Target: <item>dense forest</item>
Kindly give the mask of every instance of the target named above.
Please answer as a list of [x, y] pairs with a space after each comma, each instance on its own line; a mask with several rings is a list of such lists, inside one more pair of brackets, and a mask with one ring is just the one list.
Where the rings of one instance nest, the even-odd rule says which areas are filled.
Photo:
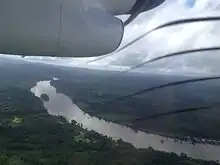
[[[68, 96], [84, 111], [91, 115], [122, 124], [128, 125], [134, 128], [167, 135], [175, 132], [179, 135], [203, 136], [215, 139], [219, 139], [219, 111], [213, 110], [212, 113], [189, 113], [184, 116], [174, 116], [171, 118], [162, 118], [159, 120], [151, 120], [140, 123], [124, 122], [122, 120], [131, 120], [140, 116], [147, 115], [154, 112], [159, 112], [182, 106], [187, 102], [191, 104], [198, 104], [205, 103], [218, 99], [219, 88], [216, 88], [216, 84], [204, 84], [182, 88], [178, 88], [148, 95], [132, 98], [127, 101], [113, 104], [106, 106], [101, 103], [130, 93], [144, 88], [185, 78], [187, 77], [152, 75], [131, 75], [125, 76], [109, 81], [116, 72], [110, 72], [82, 69], [30, 63], [22, 61], [1, 59], [0, 64], [0, 77], [1, 75], [0, 87], [0, 165], [86, 165], [90, 164], [129, 165], [175, 165], [179, 164], [186, 165], [218, 164], [215, 162], [208, 162], [200, 160], [195, 160], [187, 157], [183, 153], [180, 157], [173, 153], [167, 153], [156, 151], [151, 148], [145, 149], [136, 149], [131, 145], [120, 140], [115, 142], [110, 138], [100, 135], [93, 131], [88, 131], [75, 122], [69, 123], [61, 116], [52, 116], [48, 114], [40, 99], [34, 96], [29, 90], [40, 80], [52, 80], [54, 76], [61, 79], [58, 81], [52, 81], [52, 85], [56, 87], [58, 92], [64, 93]], [[46, 101], [49, 99], [45, 94], [40, 98]], [[192, 95], [187, 95], [190, 90]]]
[[[69, 97], [84, 111], [91, 115], [131, 127], [135, 129], [180, 139], [184, 140], [187, 137], [200, 139], [203, 138], [207, 139], [220, 140], [220, 133], [219, 131], [220, 121], [219, 117], [220, 113], [220, 106], [203, 110], [172, 115], [139, 121], [135, 121], [136, 119], [156, 114], [180, 109], [197, 107], [208, 106], [219, 103], [219, 96], [220, 90], [218, 80], [212, 81], [192, 83], [158, 90], [134, 97], [129, 98], [123, 101], [107, 103], [110, 101], [140, 90], [152, 87], [160, 84], [164, 84], [170, 82], [178, 81], [181, 77], [167, 76], [148, 75], [144, 77], [125, 76], [113, 81], [105, 81], [110, 78], [106, 75], [101, 77], [95, 76], [96, 78], [90, 80], [88, 77], [75, 79], [74, 74], [70, 72], [66, 72], [64, 76], [69, 78], [65, 79], [61, 74], [61, 81], [52, 81], [52, 85], [56, 87], [57, 91], [65, 94]], [[190, 79], [190, 77], [183, 77], [180, 79]]]
[[152, 148], [139, 150], [134, 148], [132, 145], [125, 143], [120, 140], [114, 141], [110, 138], [98, 134], [93, 131], [89, 131], [82, 128], [80, 125], [73, 121], [69, 124], [62, 116], [52, 116], [47, 113], [43, 106], [42, 102], [27, 90], [17, 87], [1, 87], [0, 94], [0, 134], [0, 165], [89, 165], [87, 164], [96, 165], [101, 164], [112, 165], [156, 165], [167, 164], [171, 165], [182, 164], [196, 165], [207, 164], [218, 164], [214, 162], [207, 162], [199, 160], [195, 160], [188, 158], [183, 154], [180, 157], [173, 153], [166, 153], [155, 151]]

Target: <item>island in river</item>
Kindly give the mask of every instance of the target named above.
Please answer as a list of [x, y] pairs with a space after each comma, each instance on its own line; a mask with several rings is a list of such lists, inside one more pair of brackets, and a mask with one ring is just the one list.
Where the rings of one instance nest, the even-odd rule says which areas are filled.
[[172, 165], [181, 164], [188, 165], [217, 164], [217, 162], [211, 161], [205, 161], [192, 159], [183, 154], [180, 157], [173, 153], [168, 153], [156, 151], [151, 148], [145, 149], [135, 149], [132, 145], [119, 140], [116, 141], [108, 137], [99, 134], [95, 132], [84, 129], [74, 121], [70, 123], [66, 121], [66, 119], [61, 116], [53, 116], [48, 114], [41, 101], [30, 92], [27, 90], [17, 87], [4, 86], [5, 88], [1, 87], [0, 94], [0, 130], [1, 134], [0, 139], [0, 165], [89, 165], [102, 165], [103, 163], [107, 165], [144, 165], [156, 165], [167, 164]]
[[[123, 116], [127, 118], [136, 117], [140, 116], [140, 106], [136, 112], [132, 111], [138, 104], [132, 105], [130, 109], [121, 109], [117, 106], [106, 108], [106, 113], [101, 109], [86, 108], [95, 104], [99, 105], [101, 99], [107, 100], [111, 98], [120, 96], [141, 88], [139, 81], [135, 82], [136, 85], [132, 84], [135, 80], [126, 86], [116, 81], [112, 81], [112, 84], [108, 83], [104, 83], [106, 73], [95, 71], [90, 71], [85, 69], [69, 68], [23, 62], [24, 61], [16, 61], [0, 60], [0, 74], [1, 78], [0, 85], [0, 115], [1, 119], [0, 130], [1, 134], [0, 139], [0, 165], [62, 165], [107, 164], [112, 165], [116, 164], [147, 165], [167, 164], [171, 165], [182, 164], [217, 164], [217, 162], [192, 159], [183, 154], [179, 156], [173, 153], [160, 152], [151, 148], [141, 149], [134, 148], [131, 144], [126, 143], [121, 140], [116, 141], [112, 139], [81, 127], [82, 126], [73, 121], [69, 124], [63, 117], [50, 115], [44, 107], [42, 101], [29, 91], [39, 80], [52, 80], [54, 76], [60, 79], [51, 82], [58, 90], [67, 95], [86, 112], [92, 115], [104, 118], [111, 121], [119, 121]], [[156, 132], [173, 132], [173, 126], [169, 130], [163, 129], [168, 127], [159, 128], [152, 125], [146, 125], [152, 130]], [[209, 136], [215, 139], [219, 133], [217, 132], [212, 136], [203, 130], [203, 135]], [[151, 99], [152, 104], [161, 97], [154, 95]], [[173, 98], [169, 97], [171, 101], [166, 103], [167, 107], [171, 106]], [[49, 99], [45, 94], [42, 99], [46, 101]], [[183, 129], [178, 132], [189, 133]], [[217, 126], [212, 128], [216, 131]], [[156, 80], [151, 83], [158, 83]], [[161, 105], [165, 105], [165, 100]], [[142, 115], [146, 112], [142, 110]], [[185, 128], [185, 122], [182, 127]], [[180, 124], [180, 121], [175, 124]], [[192, 130], [191, 134], [195, 133]]]

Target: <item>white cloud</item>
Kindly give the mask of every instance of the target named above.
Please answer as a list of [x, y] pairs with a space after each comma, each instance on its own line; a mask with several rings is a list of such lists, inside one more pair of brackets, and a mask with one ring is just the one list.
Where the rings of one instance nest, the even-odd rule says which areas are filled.
[[[167, 53], [193, 48], [200, 48], [210, 46], [220, 46], [220, 42], [219, 38], [220, 34], [219, 23], [215, 22], [201, 23], [195, 23], [162, 29], [151, 34], [151, 35], [140, 40], [125, 50], [110, 57], [100, 61], [99, 62], [101, 66], [103, 61], [103, 63], [110, 65], [135, 65], [147, 59], [154, 57], [163, 55]], [[207, 16], [220, 15], [219, 7], [220, 5], [220, 1], [216, 0], [197, 0], [193, 8], [187, 8], [183, 0], [176, 1], [170, 0], [165, 5], [160, 7], [154, 12], [142, 14], [132, 25], [126, 29], [125, 39], [123, 45], [152, 28], [165, 22], [179, 18], [188, 17]], [[162, 71], [172, 71], [176, 73], [191, 74], [196, 73], [213, 74], [220, 73], [220, 67], [218, 64], [220, 61], [219, 52], [210, 52], [208, 53], [196, 53], [181, 57], [164, 60], [148, 67], [145, 65], [146, 69], [156, 69]]]

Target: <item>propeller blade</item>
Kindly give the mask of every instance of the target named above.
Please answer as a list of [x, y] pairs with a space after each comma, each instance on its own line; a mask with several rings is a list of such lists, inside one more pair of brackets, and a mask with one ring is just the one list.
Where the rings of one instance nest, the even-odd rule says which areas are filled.
[[140, 13], [153, 9], [157, 7], [162, 4], [165, 0], [137, 0], [135, 4], [129, 12], [130, 16], [124, 23], [124, 26], [126, 26], [132, 22], [134, 20], [135, 20]]

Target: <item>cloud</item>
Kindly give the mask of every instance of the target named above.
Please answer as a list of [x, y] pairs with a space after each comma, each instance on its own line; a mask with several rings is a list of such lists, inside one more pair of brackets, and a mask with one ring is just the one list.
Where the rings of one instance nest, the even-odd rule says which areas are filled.
[[[215, 22], [201, 23], [194, 23], [167, 28], [159, 30], [140, 40], [125, 50], [112, 56], [94, 63], [97, 65], [113, 65], [132, 66], [151, 58], [164, 55], [164, 54], [182, 50], [211, 46], [220, 46], [220, 42], [219, 38], [220, 34], [219, 23]], [[220, 15], [220, 1], [216, 0], [199, 0], [195, 1], [194, 5], [190, 7], [186, 6], [186, 0], [181, 0], [177, 1], [171, 0], [162, 6], [155, 11], [150, 13], [144, 13], [126, 29], [125, 37], [123, 41], [122, 46], [128, 42], [139, 36], [148, 30], [158, 25], [168, 21], [186, 17], [209, 16]], [[157, 70], [167, 72], [173, 72], [181, 74], [218, 74], [219, 73], [220, 66], [218, 65], [220, 61], [219, 52], [215, 52], [190, 54], [180, 57], [172, 58], [158, 62], [152, 65], [145, 66], [142, 70], [146, 69], [154, 71]]]

